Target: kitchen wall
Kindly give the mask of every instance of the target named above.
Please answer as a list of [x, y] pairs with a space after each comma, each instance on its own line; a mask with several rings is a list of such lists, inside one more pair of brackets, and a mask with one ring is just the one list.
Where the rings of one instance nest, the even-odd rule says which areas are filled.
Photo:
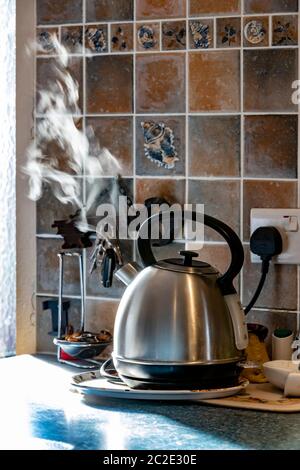
[[[37, 58], [37, 86], [43, 86], [51, 76], [50, 68], [55, 52], [51, 44], [51, 33], [55, 32], [72, 55], [71, 68], [80, 85], [81, 115], [76, 117], [79, 127], [92, 124], [99, 139], [121, 162], [123, 177], [129, 191], [138, 202], [152, 196], [163, 196], [171, 202], [203, 203], [207, 213], [225, 221], [238, 232], [243, 241], [246, 254], [245, 268], [238, 284], [244, 305], [250, 300], [260, 277], [260, 267], [249, 262], [249, 214], [252, 207], [299, 207], [298, 156], [298, 107], [291, 102], [292, 82], [298, 78], [298, 0], [37, 0], [37, 37], [45, 50]], [[46, 187], [43, 197], [37, 204], [38, 300], [37, 320], [38, 350], [52, 350], [50, 311], [42, 311], [42, 301], [58, 295], [58, 271], [57, 252], [62, 244], [51, 227], [54, 218], [62, 218], [71, 213], [72, 208], [60, 206]], [[299, 273], [296, 266], [273, 266], [270, 271], [266, 286], [250, 318], [273, 328], [277, 326], [295, 326], [299, 308]], [[116, 282], [113, 289], [102, 289], [96, 274], [86, 277], [88, 329], [112, 328], [115, 311], [124, 288]], [[224, 271], [228, 261], [228, 250], [219, 238], [207, 231], [207, 242], [200, 257]], [[66, 275], [67, 293], [72, 301], [73, 316], [78, 317], [79, 280], [76, 270], [69, 264]], [[165, 141], [159, 143], [158, 150], [147, 144], [144, 131], [154, 133], [164, 127]], [[158, 250], [159, 256], [163, 257], [179, 250], [177, 245]], [[129, 242], [122, 245], [127, 258], [132, 258], [135, 247]], [[89, 190], [83, 178], [83, 199]], [[58, 152], [54, 144], [46, 152]], [[158, 158], [163, 161], [161, 167], [154, 161]], [[63, 162], [64, 156], [60, 151], [59, 158]]]

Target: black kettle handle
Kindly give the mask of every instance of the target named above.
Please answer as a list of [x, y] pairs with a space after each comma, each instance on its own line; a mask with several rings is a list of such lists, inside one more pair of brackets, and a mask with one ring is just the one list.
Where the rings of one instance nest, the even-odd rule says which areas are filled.
[[[237, 234], [227, 225], [223, 222], [216, 219], [208, 215], [204, 214], [204, 224], [219, 233], [226, 241], [229, 246], [231, 253], [231, 262], [229, 267], [225, 274], [218, 279], [219, 284], [223, 295], [228, 295], [236, 293], [233, 283], [234, 278], [239, 274], [243, 266], [244, 260], [244, 252], [242, 244]], [[151, 266], [157, 262], [152, 251], [151, 240], [148, 238], [142, 238], [140, 233], [148, 233], [147, 229], [149, 223], [159, 216], [159, 212], [143, 223], [139, 231], [138, 244], [138, 248], [141, 259], [143, 263], [144, 267]], [[198, 218], [196, 212], [191, 212], [185, 213], [185, 216], [189, 216], [192, 220], [196, 222]]]

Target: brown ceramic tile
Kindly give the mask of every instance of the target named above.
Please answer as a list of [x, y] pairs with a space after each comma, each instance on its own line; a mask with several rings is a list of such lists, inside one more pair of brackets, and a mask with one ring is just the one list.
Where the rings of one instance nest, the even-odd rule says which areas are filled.
[[[58, 79], [57, 68], [57, 61], [53, 58], [41, 58], [37, 60], [37, 69], [36, 73], [37, 77], [37, 91], [42, 90], [48, 89], [55, 84]], [[82, 109], [82, 59], [77, 57], [69, 58], [69, 63], [68, 70], [74, 79], [78, 82], [79, 86], [79, 108]], [[37, 92], [37, 110], [38, 110], [39, 97]], [[70, 112], [74, 112], [75, 110], [70, 108]]]
[[240, 107], [240, 58], [239, 51], [225, 51], [197, 52], [189, 54], [189, 74], [190, 86], [189, 107], [191, 112], [212, 111], [239, 111]]
[[224, 48], [236, 47], [240, 47], [241, 43], [241, 19], [236, 17], [230, 18], [217, 18], [216, 22], [217, 32], [217, 47]]
[[[50, 165], [54, 170], [62, 171], [69, 174], [76, 174], [75, 170], [71, 168], [70, 159], [70, 155], [66, 149], [66, 145], [65, 142], [61, 142], [57, 139], [50, 140], [46, 141], [41, 137], [40, 130], [40, 123], [43, 127], [43, 119], [37, 119], [36, 124], [36, 135], [39, 140], [39, 146], [42, 153], [43, 163]], [[82, 130], [82, 119], [74, 119], [74, 124], [77, 129]], [[78, 174], [80, 171], [78, 169]]]
[[185, 175], [185, 116], [174, 117], [162, 116], [144, 116], [136, 118], [136, 173], [139, 175], [147, 175], [154, 176], [159, 175], [167, 177], [170, 175]]
[[189, 0], [190, 16], [197, 16], [205, 14], [206, 15], [213, 15], [232, 14], [240, 12], [240, 0]]
[[111, 52], [127, 52], [133, 50], [133, 24], [130, 23], [126, 24], [111, 24]]
[[[189, 204], [204, 204], [204, 209], [205, 213], [219, 219], [227, 224], [239, 234], [240, 230], [240, 184], [238, 181], [220, 180], [216, 181], [200, 180], [190, 180], [189, 181]], [[216, 233], [209, 229], [205, 231], [207, 240], [222, 240]]]
[[180, 53], [166, 53], [164, 54], [145, 54], [136, 56], [136, 91], [137, 101], [136, 105], [138, 113], [152, 113], [185, 112], [185, 55]]
[[[271, 264], [270, 268], [264, 288], [256, 304], [256, 307], [276, 309], [284, 309], [295, 310], [297, 307], [297, 266], [287, 265], [277, 265]], [[243, 276], [244, 280], [243, 285], [244, 285], [243, 300], [244, 305], [248, 304], [252, 298], [259, 282], [261, 275], [261, 264], [251, 264], [249, 248], [245, 246], [245, 262]]]
[[136, 6], [137, 10], [136, 13], [138, 19], [151, 19], [180, 18], [185, 17], [186, 13], [186, 0], [139, 0]]
[[298, 136], [298, 120], [297, 116], [285, 115], [281, 116], [245, 116], [245, 160], [244, 164], [245, 172], [245, 176], [283, 178], [297, 178], [297, 158]]
[[292, 82], [298, 78], [298, 68], [297, 51], [293, 49], [286, 49], [282, 50], [244, 50], [244, 107], [245, 111], [277, 111], [281, 112], [297, 110], [297, 106], [293, 104], [291, 99], [292, 93]]
[[[38, 239], [37, 240], [37, 293], [58, 294], [59, 274], [59, 263], [57, 255], [61, 250], [63, 242], [62, 240], [52, 239]], [[78, 264], [78, 260], [71, 258], [67, 258], [65, 264], [65, 286], [64, 290], [66, 295], [80, 295], [80, 288]]]
[[136, 45], [137, 51], [144, 51], [160, 50], [160, 27], [159, 23], [136, 23]]
[[37, 0], [37, 24], [57, 24], [76, 23], [80, 23], [82, 20], [82, 0]]
[[189, 172], [190, 176], [239, 176], [240, 172], [240, 116], [190, 116], [189, 121], [189, 143], [190, 147]]
[[[57, 229], [52, 228], [52, 223], [53, 224], [55, 220], [63, 220], [68, 218], [72, 215], [77, 211], [78, 207], [70, 203], [66, 204], [62, 204], [54, 195], [53, 190], [53, 186], [51, 189], [50, 185], [45, 184], [43, 187], [43, 193], [41, 198], [37, 201], [36, 208], [36, 220], [37, 228], [36, 230], [38, 234], [57, 234]], [[78, 183], [81, 188], [82, 185], [82, 179], [78, 178]]]
[[185, 181], [176, 179], [150, 179], [145, 178], [141, 179], [137, 179], [136, 184], [136, 203], [143, 203], [146, 199], [154, 197], [160, 197], [164, 198], [171, 204], [175, 203], [184, 204], [185, 200]]
[[186, 48], [186, 20], [180, 21], [170, 21], [162, 23], [162, 50], [181, 50]]
[[87, 86], [86, 90], [87, 96], [87, 113], [130, 113], [132, 109], [133, 83], [133, 61], [132, 56], [120, 56], [103, 56], [87, 58], [86, 67], [86, 76]]
[[132, 157], [133, 145], [132, 139], [133, 133], [133, 127], [132, 118], [128, 117], [96, 117], [94, 118], [87, 118], [86, 123], [87, 126], [91, 126], [97, 139], [101, 146], [107, 148], [116, 159], [121, 166], [119, 173], [125, 176], [131, 176], [133, 169]]
[[108, 25], [94, 24], [96, 25], [90, 25], [86, 26], [85, 33], [85, 47], [93, 53], [103, 53], [108, 52]]
[[273, 23], [272, 28], [273, 26], [273, 35], [272, 44], [276, 46], [281, 46], [298, 45], [298, 16], [294, 15], [286, 15], [284, 16], [274, 16], [272, 19]]
[[244, 0], [244, 8], [246, 13], [265, 13], [298, 12], [298, 0]]
[[37, 28], [37, 33], [36, 31], [37, 36], [38, 54], [42, 54], [49, 55], [55, 54], [56, 50], [53, 40], [55, 36], [59, 41], [59, 32], [58, 28], [51, 28], [39, 27], [41, 28]]
[[297, 315], [294, 313], [282, 312], [257, 310], [253, 309], [247, 316], [247, 322], [260, 324], [268, 328], [268, 335], [265, 341], [271, 359], [272, 349], [272, 335], [274, 331], [278, 328], [284, 328], [289, 329], [296, 333], [297, 329]]
[[[43, 310], [43, 302], [46, 302], [48, 300], [55, 300], [58, 302], [57, 298], [42, 297], [38, 296], [36, 301], [37, 307], [36, 321], [37, 335], [37, 352], [44, 353], [51, 353], [56, 352], [56, 347], [53, 342], [54, 336], [48, 333], [51, 333], [53, 328], [52, 321], [52, 317], [51, 310]], [[80, 301], [76, 299], [69, 299], [65, 298], [64, 300], [68, 300], [70, 303], [70, 307], [68, 312], [69, 322], [76, 330], [80, 330]]]
[[66, 27], [63, 27], [61, 31], [61, 39], [63, 46], [67, 49], [69, 53], [80, 53], [82, 52], [83, 44], [83, 27], [81, 26], [70, 26]]
[[293, 182], [273, 181], [255, 181], [245, 181], [244, 184], [244, 239], [245, 241], [249, 240], [250, 220], [250, 211], [254, 208], [297, 208], [297, 183]]
[[244, 34], [243, 43], [245, 47], [260, 47], [264, 46], [265, 47], [269, 45], [269, 17], [264, 16], [260, 17], [245, 17], [243, 23], [243, 28]]
[[189, 23], [189, 44], [191, 49], [205, 49], [209, 48], [214, 47], [214, 23], [212, 19], [199, 19], [195, 20], [191, 20]]
[[124, 21], [133, 19], [133, 4], [134, 0], [86, 0], [86, 22], [103, 21]]
[[[115, 278], [113, 280], [113, 285], [109, 288], [104, 288], [101, 282], [101, 278], [100, 269], [98, 269], [91, 274], [89, 274], [90, 263], [89, 259], [93, 252], [93, 248], [87, 250], [87, 277], [86, 281], [87, 287], [87, 295], [93, 296], [110, 297], [108, 298], [120, 299], [125, 291], [126, 286], [120, 281]], [[133, 242], [129, 240], [121, 240], [119, 244], [123, 258], [125, 263], [131, 262], [133, 259]]]

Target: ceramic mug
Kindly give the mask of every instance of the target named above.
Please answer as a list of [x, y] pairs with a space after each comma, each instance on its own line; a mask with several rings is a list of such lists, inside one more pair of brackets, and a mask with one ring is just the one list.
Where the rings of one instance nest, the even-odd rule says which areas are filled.
[[292, 347], [294, 336], [292, 332], [291, 334], [285, 337], [279, 337], [274, 334], [272, 336], [272, 360], [291, 360], [292, 358], [292, 354], [293, 352]]

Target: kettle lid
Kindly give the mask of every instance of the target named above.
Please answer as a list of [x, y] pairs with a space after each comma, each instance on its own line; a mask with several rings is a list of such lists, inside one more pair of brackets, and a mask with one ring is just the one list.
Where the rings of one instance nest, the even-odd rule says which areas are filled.
[[217, 270], [209, 264], [201, 261], [195, 260], [199, 255], [198, 253], [191, 251], [187, 251], [183, 250], [185, 251], [180, 251], [180, 255], [184, 258], [173, 258], [164, 260], [160, 262], [156, 263], [156, 266], [166, 269], [174, 270], [179, 272], [183, 272], [199, 274], [218, 274]]

